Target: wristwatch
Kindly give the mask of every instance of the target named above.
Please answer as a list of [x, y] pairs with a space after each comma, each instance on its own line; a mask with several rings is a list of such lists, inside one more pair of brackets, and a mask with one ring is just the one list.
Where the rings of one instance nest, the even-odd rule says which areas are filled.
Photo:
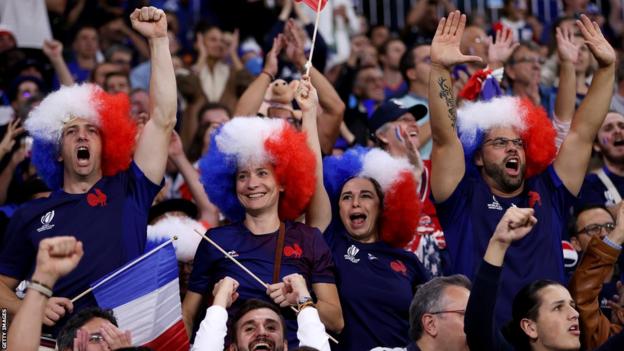
[[308, 307], [314, 307], [314, 302], [311, 296], [303, 296], [299, 298], [297, 302], [297, 309], [300, 311], [305, 308]]

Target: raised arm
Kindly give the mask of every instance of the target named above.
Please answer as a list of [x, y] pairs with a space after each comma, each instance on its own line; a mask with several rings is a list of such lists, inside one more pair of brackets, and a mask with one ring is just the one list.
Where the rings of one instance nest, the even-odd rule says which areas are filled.
[[476, 275], [466, 310], [464, 328], [468, 345], [471, 350], [506, 350], [510, 349], [501, 334], [496, 328], [494, 320], [495, 303], [500, 282], [500, 276], [505, 255], [507, 250], [514, 241], [519, 240], [528, 234], [537, 222], [532, 208], [524, 208], [510, 207], [505, 213], [496, 228], [490, 240], [483, 260]]
[[493, 42], [491, 35], [488, 39], [488, 68], [495, 70], [504, 67], [505, 63], [509, 60], [514, 50], [518, 47], [519, 43], [514, 41], [512, 32], [509, 28], [505, 28], [501, 31], [496, 31], [495, 40]]
[[184, 179], [198, 208], [200, 215], [199, 220], [208, 222], [211, 227], [215, 227], [219, 225], [219, 211], [217, 207], [209, 201], [208, 197], [199, 178], [199, 172], [193, 166], [184, 153], [182, 143], [179, 135], [174, 131], [171, 138], [170, 146], [168, 151], [169, 155], [169, 159], [173, 162]]
[[432, 164], [431, 189], [435, 200], [439, 202], [446, 200], [453, 192], [465, 174], [465, 165], [463, 149], [455, 130], [456, 124], [456, 99], [452, 91], [452, 83], [450, 73], [452, 66], [460, 63], [481, 61], [480, 57], [463, 55], [460, 51], [460, 44], [467, 18], [458, 11], [453, 11], [448, 18], [441, 18], [431, 45], [431, 54], [432, 66], [429, 83], [429, 106], [430, 110], [433, 147], [431, 156]]
[[[317, 132], [322, 152], [325, 154], [331, 154], [335, 142], [340, 132], [340, 127], [343, 120], [345, 105], [334, 87], [321, 72], [314, 67], [310, 68], [310, 79], [312, 84], [317, 90], [321, 109], [319, 117], [317, 120]], [[286, 53], [288, 57], [298, 69], [303, 70], [307, 59], [300, 38], [302, 30], [291, 20], [287, 22], [284, 33], [287, 46]]]
[[149, 180], [156, 184], [160, 184], [164, 175], [168, 153], [169, 142], [176, 120], [177, 99], [176, 82], [169, 47], [169, 41], [167, 35], [167, 28], [166, 15], [162, 10], [151, 7], [144, 7], [134, 11], [130, 17], [134, 29], [147, 38], [149, 43], [151, 59], [150, 102], [150, 119], [145, 126], [140, 136], [134, 158], [135, 162]]
[[556, 30], [557, 52], [560, 61], [559, 70], [559, 85], [555, 105], [555, 115], [558, 120], [565, 123], [569, 123], [572, 119], [575, 111], [576, 89], [575, 63], [577, 62], [580, 48], [580, 44], [575, 43], [574, 32], [566, 27], [558, 27]]
[[69, 70], [63, 57], [63, 45], [60, 41], [56, 40], [45, 40], [42, 49], [44, 53], [50, 61], [57, 75], [60, 84], [66, 86], [72, 86], [75, 82]]
[[195, 341], [191, 351], [200, 351], [207, 350], [218, 351], [224, 349], [225, 339], [227, 332], [227, 324], [228, 316], [227, 309], [231, 307], [232, 303], [238, 298], [239, 294], [237, 291], [239, 283], [231, 277], [225, 277], [215, 284], [213, 291], [213, 303], [211, 307], [207, 309], [205, 318], [201, 323], [196, 335]]
[[267, 89], [277, 74], [278, 66], [278, 56], [282, 49], [284, 41], [282, 36], [280, 33], [273, 41], [273, 45], [270, 51], [267, 53], [263, 70], [248, 87], [239, 99], [234, 112], [234, 116], [253, 116], [257, 115], [263, 101]]
[[49, 299], [52, 293], [52, 289], [58, 279], [72, 271], [77, 265], [83, 255], [82, 243], [73, 237], [64, 236], [45, 239], [40, 241], [35, 271], [32, 276], [31, 282], [19, 311], [12, 321], [8, 336], [8, 350], [31, 351], [38, 350], [45, 310]]
[[317, 92], [310, 82], [309, 77], [304, 76], [295, 94], [295, 98], [302, 111], [302, 126], [307, 135], [307, 143], [314, 153], [316, 160], [316, 187], [315, 192], [311, 200], [306, 213], [306, 224], [319, 229], [321, 233], [325, 231], [331, 220], [331, 206], [329, 198], [323, 183], [323, 168], [321, 152], [317, 128], [317, 111], [318, 99]]
[[565, 186], [573, 195], [577, 195], [580, 190], [590, 158], [594, 139], [608, 111], [613, 91], [616, 55], [614, 50], [601, 33], [599, 26], [596, 22], [592, 22], [583, 14], [576, 23], [585, 41], [598, 63], [599, 67], [594, 76], [588, 92], [581, 105], [576, 112], [571, 123], [570, 130], [561, 147], [554, 164], [554, 168]]

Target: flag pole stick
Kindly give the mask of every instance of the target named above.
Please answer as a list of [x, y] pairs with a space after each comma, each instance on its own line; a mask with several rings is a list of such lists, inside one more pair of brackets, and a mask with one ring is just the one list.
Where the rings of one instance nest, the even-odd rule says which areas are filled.
[[147, 253], [139, 257], [133, 261], [99, 282], [95, 285], [87, 289], [72, 299], [71, 302], [74, 303], [78, 300], [86, 295], [98, 287], [135, 265], [153, 254], [174, 240], [177, 240], [177, 236], [172, 237], [172, 238], [161, 244]]
[[319, 24], [321, 8], [322, 0], [319, 0], [318, 2], [316, 14], [315, 26], [314, 28], [312, 40], [310, 52], [308, 60], [305, 65], [306, 69], [306, 76], [309, 76], [312, 65], [312, 59], [315, 46], [315, 43]]
[[[268, 284], [264, 282], [258, 277], [222, 248], [215, 242], [205, 235], [195, 229], [194, 228], [194, 232], [201, 236], [205, 240], [207, 241], [234, 263], [237, 265], [257, 281], [264, 287], [268, 289]], [[326, 333], [327, 337], [338, 345], [338, 341], [330, 335]], [[293, 306], [289, 306], [296, 314], [300, 311]]]
[[204, 239], [207, 241], [222, 253], [234, 263], [237, 265], [247, 273], [253, 278], [260, 283], [263, 287], [268, 288], [268, 284], [264, 282], [257, 276], [248, 269], [232, 256], [222, 248], [216, 243], [204, 234], [201, 233], [195, 229], [194, 231]]

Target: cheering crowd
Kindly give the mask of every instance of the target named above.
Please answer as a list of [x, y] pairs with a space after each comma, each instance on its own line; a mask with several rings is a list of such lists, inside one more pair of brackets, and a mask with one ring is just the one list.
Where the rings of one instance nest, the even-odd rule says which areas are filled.
[[[621, 1], [564, 0], [556, 17], [546, 18], [523, 0], [505, 0], [496, 20], [450, 0], [399, 1], [409, 5], [400, 27], [369, 24], [377, 19], [350, 0], [256, 1], [32, 1], [0, 3], [0, 306], [8, 317], [8, 350], [354, 350], [624, 350], [624, 205], [624, 14]], [[107, 306], [94, 289], [133, 266], [138, 284], [124, 293], [123, 303]], [[139, 266], [172, 241], [176, 255]], [[394, 20], [399, 13], [381, 5]], [[170, 262], [178, 268], [160, 274]]]

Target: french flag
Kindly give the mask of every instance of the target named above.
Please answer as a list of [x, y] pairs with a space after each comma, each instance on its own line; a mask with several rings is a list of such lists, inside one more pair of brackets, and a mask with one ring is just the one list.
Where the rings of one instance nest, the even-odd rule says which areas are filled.
[[189, 350], [190, 345], [182, 318], [179, 289], [178, 270], [175, 252], [171, 239], [92, 285], [92, 291], [99, 306], [106, 309], [112, 309], [117, 320], [119, 329], [131, 331], [132, 340], [134, 345], [146, 346], [158, 351], [164, 351]]

